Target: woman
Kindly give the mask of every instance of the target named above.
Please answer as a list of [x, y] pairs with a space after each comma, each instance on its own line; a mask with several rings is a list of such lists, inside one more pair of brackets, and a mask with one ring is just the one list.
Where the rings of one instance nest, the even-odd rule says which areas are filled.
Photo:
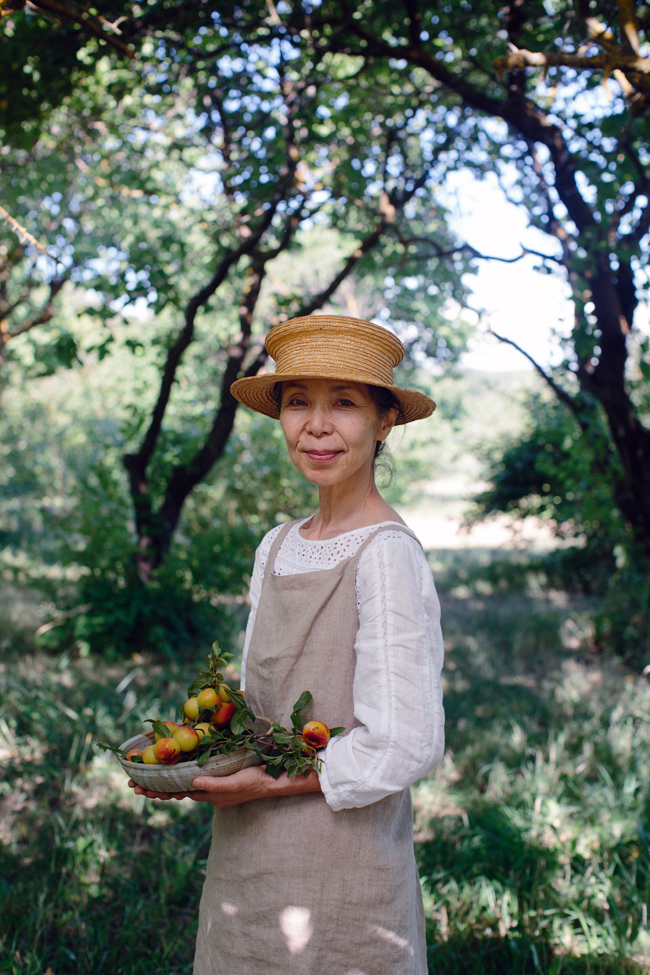
[[[319, 509], [310, 518], [269, 531], [257, 551], [251, 586], [251, 606], [242, 667], [242, 682], [251, 709], [288, 726], [291, 708], [303, 690], [310, 690], [314, 699], [304, 717], [347, 729], [322, 751], [322, 771], [299, 777], [273, 779], [259, 766], [225, 778], [197, 777], [191, 798], [215, 805], [212, 845], [201, 903], [194, 974], [203, 975], [425, 975], [427, 969], [422, 900], [413, 848], [410, 784], [439, 764], [444, 747], [440, 676], [442, 652], [438, 601], [422, 548], [396, 511], [384, 501], [374, 483], [374, 461], [393, 425], [429, 416], [436, 405], [421, 393], [393, 386], [392, 370], [403, 359], [402, 343], [384, 328], [356, 319], [315, 315], [282, 323], [270, 331], [265, 346], [277, 363], [276, 374], [240, 379], [232, 385], [233, 396], [248, 407], [279, 419], [294, 466], [319, 490]], [[171, 797], [137, 788], [136, 792], [154, 797]]]

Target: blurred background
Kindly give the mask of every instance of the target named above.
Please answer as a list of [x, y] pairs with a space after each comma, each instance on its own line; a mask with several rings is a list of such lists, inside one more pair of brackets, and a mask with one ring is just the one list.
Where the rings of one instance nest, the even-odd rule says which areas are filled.
[[379, 471], [384, 494], [417, 532], [428, 554], [443, 605], [448, 750], [440, 769], [414, 787], [416, 842], [425, 898], [431, 973], [642, 973], [650, 967], [648, 912], [650, 852], [650, 339], [647, 256], [650, 224], [648, 7], [642, 3], [397, 0], [96, 1], [0, 0], [0, 758], [0, 973], [190, 973], [197, 908], [209, 840], [209, 810], [152, 804], [132, 795], [117, 762], [93, 746], [100, 739], [118, 745], [151, 716], [172, 717], [215, 638], [235, 655], [228, 676], [236, 685], [254, 549], [271, 526], [312, 512], [315, 495], [288, 465], [278, 424], [240, 408], [228, 392], [234, 378], [272, 368], [262, 348], [265, 331], [289, 317], [322, 312], [370, 318], [397, 333], [408, 351], [395, 381], [425, 391], [439, 404], [433, 418], [390, 435], [394, 470]]

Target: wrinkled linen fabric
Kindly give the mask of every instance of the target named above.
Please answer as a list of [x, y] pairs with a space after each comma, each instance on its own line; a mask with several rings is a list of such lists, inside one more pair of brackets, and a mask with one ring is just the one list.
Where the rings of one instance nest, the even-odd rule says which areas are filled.
[[[263, 799], [214, 810], [211, 850], [200, 904], [194, 975], [369, 975], [427, 975], [424, 909], [413, 845], [413, 819], [410, 790], [406, 788], [369, 804], [333, 811], [320, 792]], [[357, 668], [355, 644], [360, 623], [355, 588], [360, 561], [373, 540], [371, 536], [349, 557], [330, 568], [283, 576], [266, 571], [247, 660], [246, 696], [252, 710], [288, 726], [293, 705], [302, 691], [310, 688], [314, 697], [303, 713], [304, 720], [319, 718], [331, 727], [343, 725], [345, 738], [362, 728], [354, 712], [352, 689]], [[272, 566], [289, 526], [285, 526], [274, 542], [269, 561]], [[389, 624], [385, 643], [391, 643]]]
[[[437, 767], [444, 752], [444, 716], [440, 675], [443, 662], [443, 645], [440, 621], [440, 606], [430, 568], [419, 541], [392, 522], [369, 526], [322, 541], [305, 540], [298, 530], [308, 519], [293, 523], [274, 558], [273, 575], [284, 576], [328, 569], [355, 555], [372, 534], [383, 528], [367, 545], [359, 559], [356, 574], [356, 590], [359, 627], [355, 643], [356, 665], [353, 686], [354, 715], [359, 725], [345, 737], [332, 739], [321, 755], [324, 761], [319, 780], [326, 800], [332, 810], [361, 807], [398, 792]], [[251, 611], [247, 628], [242, 665], [242, 685], [245, 689], [246, 661], [270, 551], [283, 525], [269, 531], [258, 547], [250, 589]]]

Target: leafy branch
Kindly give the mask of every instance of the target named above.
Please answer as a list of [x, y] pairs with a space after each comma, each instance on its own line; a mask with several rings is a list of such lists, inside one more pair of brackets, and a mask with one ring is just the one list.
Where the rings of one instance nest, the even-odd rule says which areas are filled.
[[[321, 764], [316, 748], [305, 740], [302, 727], [301, 713], [313, 699], [310, 691], [304, 691], [294, 705], [291, 715], [292, 727], [290, 731], [278, 723], [272, 723], [268, 732], [260, 733], [257, 726], [259, 720], [247, 705], [241, 692], [229, 690], [229, 696], [235, 710], [228, 727], [221, 730], [211, 725], [201, 739], [194, 751], [181, 756], [180, 761], [194, 760], [202, 768], [211, 756], [229, 754], [244, 747], [258, 755], [266, 765], [266, 772], [276, 779], [285, 771], [289, 777], [306, 774], [311, 770], [320, 771]], [[222, 651], [215, 640], [208, 658], [208, 665], [188, 687], [188, 697], [194, 697], [205, 688], [217, 686], [222, 693], [224, 686], [224, 676], [221, 669], [233, 655]], [[149, 718], [145, 720], [152, 725], [152, 734], [156, 739], [170, 736], [171, 732], [166, 723], [158, 719]], [[122, 749], [100, 741], [96, 747], [116, 754], [123, 760], [132, 761]], [[200, 710], [198, 722], [210, 722], [213, 708]], [[328, 729], [330, 738], [344, 731], [343, 727]], [[136, 756], [136, 762], [142, 761]]]

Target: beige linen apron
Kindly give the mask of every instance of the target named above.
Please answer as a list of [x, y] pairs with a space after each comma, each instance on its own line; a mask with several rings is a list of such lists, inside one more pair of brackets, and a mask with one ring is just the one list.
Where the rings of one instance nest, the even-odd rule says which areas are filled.
[[[211, 848], [200, 908], [194, 975], [427, 975], [422, 897], [414, 854], [411, 798], [408, 789], [365, 807], [332, 812], [321, 793], [254, 801], [226, 809], [215, 809]], [[329, 569], [284, 576], [273, 575], [274, 560], [290, 525], [280, 532], [270, 552], [247, 661], [246, 698], [253, 710], [289, 727], [291, 709], [303, 690], [311, 690], [314, 700], [303, 714], [303, 721], [315, 719], [350, 730], [357, 724], [353, 711], [354, 644], [358, 626], [355, 579], [359, 556], [382, 527], [364, 542], [353, 557]]]

